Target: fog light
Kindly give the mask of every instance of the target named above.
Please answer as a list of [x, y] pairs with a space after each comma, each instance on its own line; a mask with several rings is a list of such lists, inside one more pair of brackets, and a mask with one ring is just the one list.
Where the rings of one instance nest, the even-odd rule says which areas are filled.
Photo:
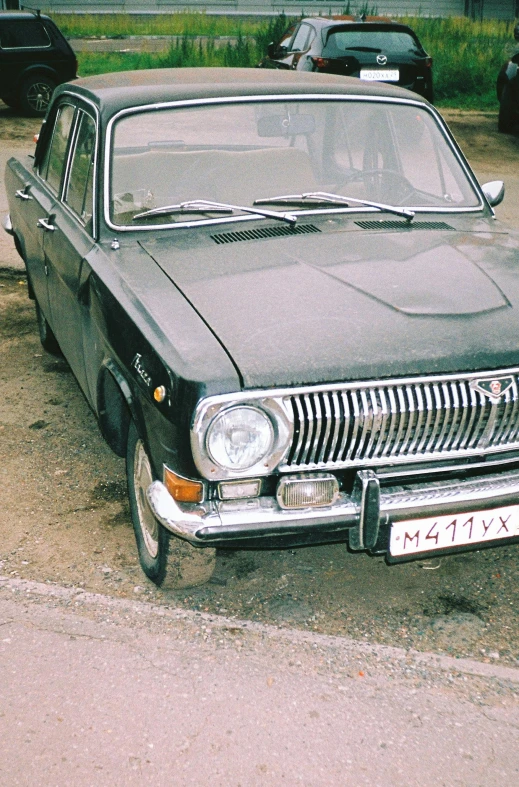
[[180, 502], [197, 503], [201, 502], [204, 497], [204, 487], [202, 483], [181, 477], [174, 473], [168, 468], [164, 466], [163, 480], [166, 487], [173, 499]]
[[249, 479], [242, 481], [230, 481], [220, 482], [218, 485], [218, 493], [221, 500], [227, 500], [247, 498], [253, 498], [259, 496], [261, 489], [261, 479]]
[[339, 485], [334, 475], [303, 473], [298, 475], [284, 476], [278, 484], [276, 496], [279, 506], [286, 509], [329, 506], [333, 504], [339, 495]]

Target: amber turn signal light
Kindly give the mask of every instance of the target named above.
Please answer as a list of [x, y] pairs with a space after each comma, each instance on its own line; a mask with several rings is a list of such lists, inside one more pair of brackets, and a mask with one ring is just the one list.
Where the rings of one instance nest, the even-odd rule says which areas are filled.
[[166, 397], [167, 393], [166, 387], [162, 385], [157, 387], [156, 387], [153, 393], [153, 394], [155, 401], [159, 402], [159, 403], [163, 402]]
[[168, 468], [164, 466], [164, 483], [168, 491], [175, 501], [179, 502], [198, 503], [203, 500], [204, 492], [204, 488], [201, 482], [189, 480], [175, 474]]

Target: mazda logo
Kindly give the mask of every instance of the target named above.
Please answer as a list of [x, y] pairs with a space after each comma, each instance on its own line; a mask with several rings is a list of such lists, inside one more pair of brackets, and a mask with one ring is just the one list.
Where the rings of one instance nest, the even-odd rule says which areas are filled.
[[383, 55], [377, 55], [376, 59], [378, 64], [381, 65], [385, 65], [387, 62], [387, 56]]

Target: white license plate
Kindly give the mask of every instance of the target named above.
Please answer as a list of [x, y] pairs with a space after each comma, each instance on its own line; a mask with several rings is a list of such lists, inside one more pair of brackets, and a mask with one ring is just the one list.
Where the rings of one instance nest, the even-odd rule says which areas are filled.
[[426, 518], [392, 523], [390, 539], [390, 556], [403, 556], [446, 549], [459, 546], [482, 543], [519, 536], [519, 505], [515, 505], [491, 510]]
[[399, 79], [399, 69], [361, 69], [360, 74], [360, 79], [371, 81], [393, 81], [397, 82]]

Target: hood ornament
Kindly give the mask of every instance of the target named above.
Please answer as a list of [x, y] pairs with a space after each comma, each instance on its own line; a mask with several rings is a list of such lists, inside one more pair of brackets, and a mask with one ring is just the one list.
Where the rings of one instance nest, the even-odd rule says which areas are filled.
[[470, 386], [473, 389], [478, 391], [489, 398], [493, 402], [498, 402], [501, 398], [514, 384], [514, 377], [510, 376], [505, 377], [482, 379], [471, 381]]
[[376, 60], [379, 65], [386, 65], [387, 63], [387, 56], [379, 54], [378, 56], [377, 54]]

